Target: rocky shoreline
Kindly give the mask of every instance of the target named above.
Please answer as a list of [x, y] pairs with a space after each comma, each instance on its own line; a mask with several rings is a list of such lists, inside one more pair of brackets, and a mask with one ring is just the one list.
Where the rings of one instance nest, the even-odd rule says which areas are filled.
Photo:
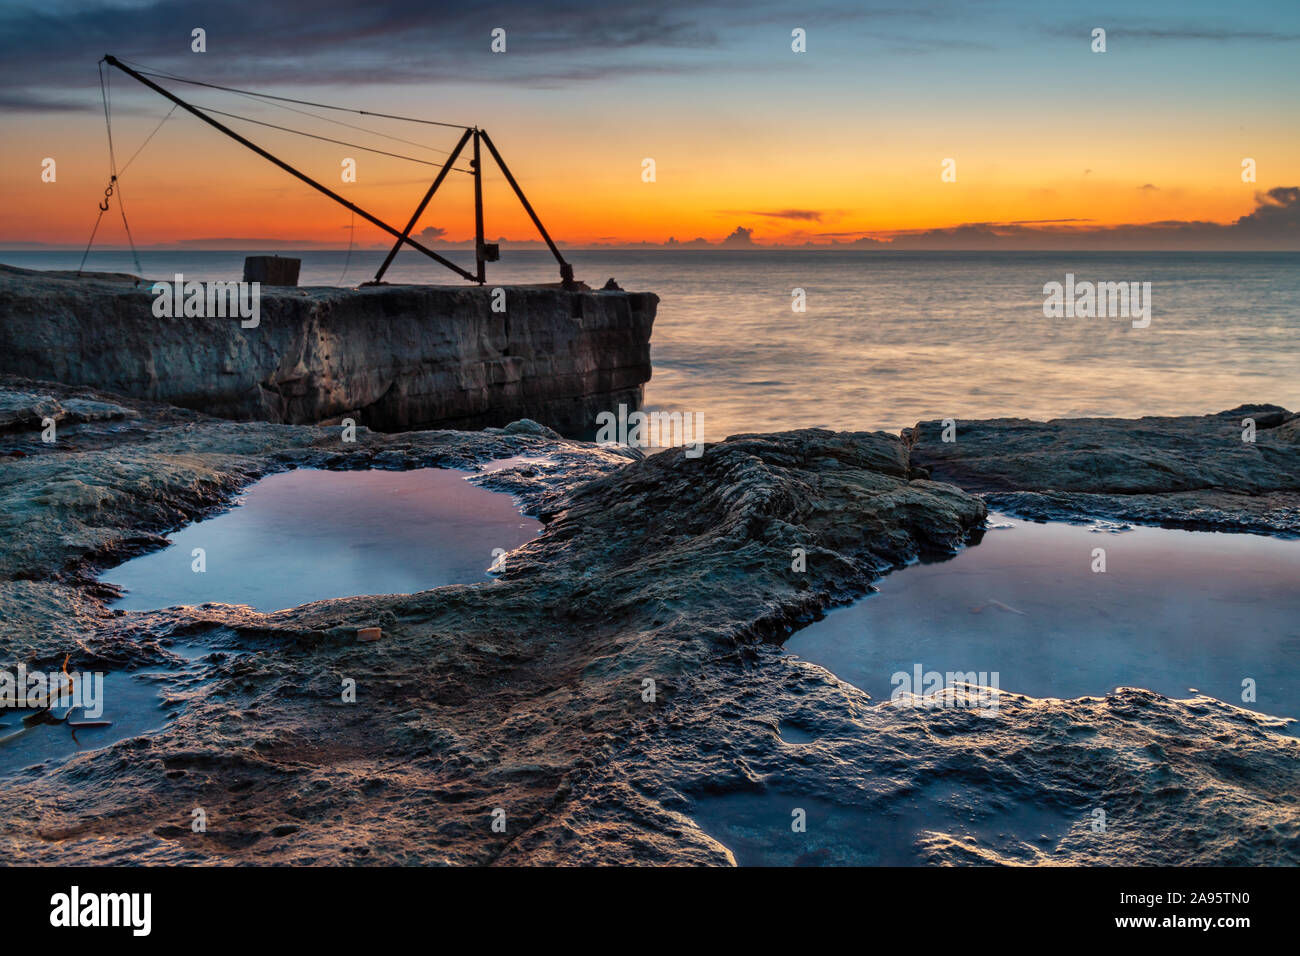
[[[1040, 700], [1004, 694], [1000, 717], [879, 704], [827, 672], [780, 651], [791, 630], [870, 591], [873, 581], [919, 556], [943, 556], [978, 538], [990, 505], [1044, 518], [1095, 517], [1283, 534], [1300, 531], [1300, 419], [1283, 409], [1262, 405], [1191, 419], [957, 422], [956, 442], [942, 442], [942, 423], [922, 423], [900, 435], [809, 430], [730, 437], [690, 459], [677, 450], [651, 456], [569, 440], [528, 422], [486, 432], [359, 432], [344, 444], [339, 428], [232, 421], [96, 390], [0, 376], [0, 662], [119, 671], [168, 670], [166, 724], [157, 732], [11, 775], [0, 789], [0, 846], [10, 863], [191, 863], [447, 864], [735, 863], [734, 854], [703, 826], [710, 801], [729, 795], [825, 805], [851, 825], [855, 813], [907, 820], [907, 806], [928, 808], [906, 847], [913, 863], [1276, 864], [1300, 862], [1300, 743], [1276, 720], [1202, 696], [1179, 701], [1134, 688], [1095, 698]], [[166, 533], [224, 507], [252, 480], [288, 468], [476, 467], [517, 455], [545, 457], [474, 479], [512, 494], [547, 530], [510, 555], [498, 580], [410, 594], [343, 598], [268, 614], [218, 604], [153, 612], [111, 612], [98, 571], [165, 543]], [[1035, 806], [1060, 822], [1050, 835], [1001, 823], [1010, 805]], [[829, 841], [817, 862], [887, 862]], [[1114, 824], [1103, 834], [1090, 827], [1093, 807], [1104, 806]], [[39, 421], [60, 419], [57, 443], [41, 442]], [[357, 704], [339, 702], [342, 678], [357, 680]], [[382, 626], [383, 640], [358, 644], [356, 628]], [[1257, 418], [1256, 442], [1242, 443], [1240, 418]], [[958, 826], [968, 818], [990, 824], [978, 840]], [[207, 833], [190, 830], [193, 807], [207, 812]], [[806, 552], [806, 572], [791, 568], [795, 548]]]
[[[994, 508], [1037, 520], [1084, 520], [1099, 518], [1165, 527], [1300, 536], [1300, 416], [1276, 405], [1245, 405], [1213, 415], [1132, 419], [1085, 418], [1037, 422], [1020, 419], [1000, 419], [955, 423], [951, 442], [943, 442], [943, 422], [924, 422], [903, 431], [916, 469], [979, 494]], [[1246, 441], [1247, 421], [1254, 426]]]

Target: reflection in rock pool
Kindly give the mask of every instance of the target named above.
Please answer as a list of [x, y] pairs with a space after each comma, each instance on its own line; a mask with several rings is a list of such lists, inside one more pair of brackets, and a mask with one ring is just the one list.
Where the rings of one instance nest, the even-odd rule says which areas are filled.
[[[514, 549], [535, 537], [542, 524], [520, 514], [510, 496], [468, 483], [465, 472], [431, 468], [406, 471], [331, 471], [304, 469], [272, 475], [247, 488], [238, 507], [173, 533], [170, 546], [104, 572], [102, 579], [127, 589], [115, 607], [138, 610], [212, 602], [250, 605], [260, 611], [273, 611], [317, 600], [363, 594], [410, 593], [444, 585], [482, 581], [498, 553]], [[195, 571], [199, 548], [204, 571]]]
[[1000, 689], [1037, 697], [1067, 698], [1106, 694], [1118, 686], [1136, 686], [1181, 699], [1202, 694], [1275, 716], [1300, 717], [1300, 542], [1257, 536], [1148, 528], [1031, 523], [995, 515], [982, 541], [948, 560], [911, 566], [881, 579], [879, 592], [794, 634], [785, 649], [824, 667], [882, 701], [899, 685], [893, 675], [916, 671], [997, 673]]
[[[1300, 716], [1300, 540], [1158, 529], [1031, 523], [994, 515], [982, 541], [948, 560], [913, 565], [882, 578], [878, 592], [792, 635], [784, 650], [820, 665], [882, 702], [915, 671], [995, 673], [1000, 689], [1043, 699], [1104, 695], [1119, 686], [1139, 686], [1176, 699], [1205, 695], [1275, 716]], [[961, 723], [884, 719], [879, 738], [860, 723], [849, 740], [805, 714], [775, 727], [790, 764], [750, 792], [696, 793], [690, 816], [744, 865], [914, 865], [952, 859], [1040, 864], [1050, 859], [1069, 830], [1090, 825], [1098, 808], [1077, 788], [1059, 788], [1048, 796], [999, 750], [985, 759], [962, 746]], [[1087, 754], [1101, 727], [1078, 718], [1078, 702], [1053, 710], [1029, 767], [1063, 745]], [[1125, 751], [1122, 762], [1155, 767], [1164, 757], [1158, 744], [1142, 747], [1120, 732], [1097, 752]], [[801, 766], [820, 760], [843, 767], [843, 780], [823, 787], [798, 787]], [[1153, 803], [1182, 800], [1180, 787], [1168, 785], [1168, 794], [1146, 794]], [[989, 723], [1025, 719], [1003, 709]], [[1196, 780], [1183, 765], [1180, 780]], [[838, 789], [843, 800], [823, 798]], [[980, 737], [996, 748], [999, 737]]]
[[56, 706], [48, 712], [48, 721], [34, 708], [0, 708], [0, 775], [43, 764], [58, 762], [76, 753], [99, 749], [121, 740], [159, 729], [166, 722], [159, 683], [172, 675], [162, 673], [106, 673], [93, 696], [76, 707]]

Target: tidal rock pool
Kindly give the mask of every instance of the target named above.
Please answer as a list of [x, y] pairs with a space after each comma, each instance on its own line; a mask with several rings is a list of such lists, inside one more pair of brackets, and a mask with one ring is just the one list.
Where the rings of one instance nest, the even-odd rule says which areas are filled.
[[34, 772], [44, 772], [50, 763], [59, 762], [79, 752], [99, 749], [121, 740], [157, 730], [165, 724], [164, 698], [159, 684], [170, 675], [155, 673], [146, 674], [107, 673], [95, 675], [77, 675], [79, 688], [86, 687], [90, 692], [75, 699], [76, 706], [56, 706], [45, 712], [33, 707], [0, 707], [0, 777], [29, 767]]
[[511, 496], [470, 484], [464, 471], [430, 468], [405, 471], [334, 471], [303, 469], [268, 476], [247, 488], [233, 509], [175, 532], [168, 548], [136, 558], [103, 573], [102, 579], [126, 590], [112, 606], [131, 611], [210, 602], [249, 605], [259, 611], [274, 611], [324, 599], [367, 594], [411, 593], [440, 586], [483, 581], [498, 557], [536, 537], [542, 525], [520, 514]]
[[[1120, 686], [1140, 687], [1179, 699], [1207, 696], [1273, 716], [1300, 717], [1300, 540], [1109, 525], [1038, 524], [993, 514], [983, 539], [948, 560], [914, 564], [878, 581], [879, 591], [792, 635], [784, 651], [820, 665], [883, 703], [897, 690], [932, 695], [928, 680], [980, 683], [1031, 697], [1068, 699], [1054, 714], [1083, 754], [1099, 730], [1080, 697], [1105, 695]], [[780, 773], [758, 792], [698, 793], [690, 815], [702, 828], [730, 850], [739, 865], [913, 865], [936, 862], [963, 846], [964, 860], [1042, 863], [1059, 852], [1058, 845], [1072, 827], [1087, 826], [1096, 805], [1083, 792], [1058, 791], [1048, 800], [1013, 773], [987, 771], [971, 753], [947, 746], [941, 729], [934, 740], [908, 739], [905, 753], [863, 731], [861, 742], [840, 739], [845, 729], [805, 713], [776, 729], [793, 769], [831, 748], [844, 756], [845, 799], [832, 801], [797, 785], [798, 773]], [[1016, 740], [1015, 715], [992, 707], [971, 721], [989, 720], [987, 741]], [[893, 762], [923, 759], [939, 769], [912, 786], [899, 786]], [[982, 706], [988, 700], [977, 695], [953, 697], [959, 706]], [[907, 728], [903, 715], [881, 726]], [[1132, 760], [1153, 759], [1136, 747]], [[1235, 746], [1225, 735], [1225, 753]]]
[[784, 647], [790, 652], [822, 666], [881, 701], [896, 691], [928, 692], [923, 679], [936, 674], [990, 675], [1000, 689], [1036, 697], [1070, 698], [1103, 695], [1120, 686], [1142, 687], [1176, 699], [1204, 695], [1274, 716], [1300, 716], [1300, 541], [1245, 535], [1106, 525], [1037, 524], [992, 514], [984, 539], [949, 560], [913, 565], [880, 580], [879, 592], [794, 634]]
[[1030, 863], [1034, 848], [1050, 848], [1078, 816], [1058, 807], [1041, 807], [1008, 793], [995, 812], [973, 812], [968, 793], [948, 781], [938, 780], [882, 807], [867, 808], [846, 806], [800, 793], [770, 789], [762, 793], [737, 793], [697, 799], [692, 817], [706, 831], [730, 850], [738, 866], [911, 866], [924, 862], [916, 847], [918, 835], [927, 831], [958, 835], [994, 846], [1011, 858]]

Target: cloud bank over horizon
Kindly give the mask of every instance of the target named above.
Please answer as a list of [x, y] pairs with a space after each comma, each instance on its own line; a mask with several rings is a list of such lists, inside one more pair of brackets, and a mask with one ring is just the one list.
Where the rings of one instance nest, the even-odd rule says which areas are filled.
[[[1113, 226], [1078, 224], [1078, 220], [1053, 220], [1000, 223], [968, 223], [953, 227], [901, 232], [890, 235], [851, 237], [833, 234], [797, 242], [759, 241], [752, 227], [740, 225], [720, 240], [697, 237], [684, 241], [673, 237], [661, 241], [569, 243], [558, 240], [557, 245], [570, 248], [698, 250], [828, 249], [950, 251], [983, 250], [1033, 251], [1105, 249], [1198, 250], [1300, 250], [1300, 186], [1274, 188], [1256, 195], [1256, 210], [1230, 223], [1191, 221], [1167, 221]], [[338, 248], [340, 243], [323, 243], [317, 240], [245, 237], [205, 237], [146, 248], [241, 249], [258, 246], [288, 248]], [[473, 238], [451, 238], [443, 226], [426, 226], [415, 236], [429, 247], [473, 249]], [[542, 240], [501, 236], [490, 239], [510, 247], [546, 249]], [[390, 243], [365, 243], [364, 248], [388, 248]]]

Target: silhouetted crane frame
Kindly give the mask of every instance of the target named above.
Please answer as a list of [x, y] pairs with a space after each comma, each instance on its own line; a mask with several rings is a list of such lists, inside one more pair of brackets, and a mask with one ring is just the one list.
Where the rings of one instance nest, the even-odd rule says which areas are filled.
[[[498, 244], [485, 242], [483, 208], [481, 146], [485, 146], [560, 266], [561, 281], [564, 288], [574, 288], [573, 266], [565, 260], [486, 131], [476, 127], [456, 127], [464, 130], [457, 144], [428, 189], [404, 228], [400, 230], [368, 212], [225, 125], [194, 105], [187, 102], [111, 55], [105, 55], [104, 61], [166, 98], [178, 106], [394, 237], [396, 241], [371, 282], [379, 284], [402, 245], [408, 245], [466, 279], [481, 284], [486, 283], [486, 262], [499, 260]], [[474, 178], [476, 272], [472, 273], [423, 245], [409, 235], [465, 147], [472, 138], [472, 174]]]

